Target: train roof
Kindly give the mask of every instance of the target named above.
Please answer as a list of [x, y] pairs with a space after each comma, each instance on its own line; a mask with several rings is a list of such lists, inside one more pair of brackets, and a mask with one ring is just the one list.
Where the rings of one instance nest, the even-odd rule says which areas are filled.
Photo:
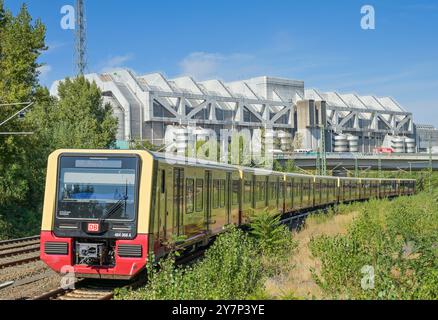
[[186, 165], [201, 165], [207, 168], [219, 170], [224, 170], [237, 171], [240, 169], [234, 165], [230, 165], [225, 163], [215, 162], [203, 159], [178, 156], [170, 154], [155, 152], [150, 152], [155, 159], [159, 161], [164, 162], [171, 164]]
[[258, 175], [282, 175], [292, 177], [301, 177], [323, 179], [357, 180], [367, 180], [392, 181], [396, 180], [405, 181], [415, 181], [415, 179], [380, 178], [366, 178], [344, 177], [324, 176], [296, 173], [280, 172], [261, 168], [247, 167], [228, 164], [196, 158], [183, 157], [171, 154], [168, 154], [160, 152], [153, 152], [146, 150], [126, 150], [104, 149], [60, 149], [53, 152], [52, 155], [59, 155], [64, 153], [81, 154], [79, 153], [91, 154], [95, 153], [110, 154], [147, 154], [159, 161], [166, 162], [171, 164], [188, 165], [201, 165], [207, 168], [218, 170], [240, 171], [252, 173]]

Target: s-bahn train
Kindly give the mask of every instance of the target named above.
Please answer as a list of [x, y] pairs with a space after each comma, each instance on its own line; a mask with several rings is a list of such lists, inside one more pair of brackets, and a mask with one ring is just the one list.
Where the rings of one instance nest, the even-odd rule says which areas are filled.
[[413, 194], [415, 190], [415, 180], [375, 179], [363, 179], [315, 176], [275, 172], [183, 158], [169, 157], [162, 154], [130, 150], [59, 150], [52, 153], [48, 160], [47, 174], [41, 233], [41, 260], [54, 270], [60, 272], [67, 266], [73, 269], [77, 277], [92, 278], [130, 279], [146, 268], [150, 252], [158, 259], [168, 253], [169, 245], [175, 238], [184, 239], [178, 244], [182, 248], [195, 249], [208, 243], [209, 239], [224, 231], [226, 225], [243, 225], [248, 223], [251, 213], [267, 208], [287, 217], [305, 209], [355, 200]]

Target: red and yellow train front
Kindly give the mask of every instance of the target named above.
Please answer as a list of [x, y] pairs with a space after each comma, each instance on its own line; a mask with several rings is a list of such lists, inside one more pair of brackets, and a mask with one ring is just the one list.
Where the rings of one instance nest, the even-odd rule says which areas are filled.
[[124, 279], [130, 279], [146, 267], [148, 252], [148, 229], [152, 172], [152, 156], [145, 152], [103, 150], [59, 150], [49, 156], [41, 237], [41, 260], [57, 272], [74, 272], [77, 277]]

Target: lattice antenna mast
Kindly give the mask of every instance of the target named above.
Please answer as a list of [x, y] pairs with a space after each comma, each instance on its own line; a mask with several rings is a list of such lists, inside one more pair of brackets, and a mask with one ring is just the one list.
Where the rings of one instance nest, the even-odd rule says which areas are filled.
[[86, 30], [84, 6], [84, 0], [76, 0], [76, 37], [75, 41], [76, 43], [76, 48], [75, 52], [76, 56], [76, 67], [77, 75], [83, 75], [85, 71], [86, 65]]

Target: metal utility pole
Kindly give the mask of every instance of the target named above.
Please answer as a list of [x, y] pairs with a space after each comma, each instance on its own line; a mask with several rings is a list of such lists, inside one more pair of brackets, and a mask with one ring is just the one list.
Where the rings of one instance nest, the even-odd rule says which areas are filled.
[[84, 4], [84, 0], [76, 0], [76, 37], [75, 41], [76, 49], [75, 47], [76, 63], [77, 75], [83, 75], [85, 71], [86, 65], [86, 30], [85, 19]]
[[382, 178], [382, 171], [381, 158], [381, 154], [382, 153], [378, 152], [378, 177], [381, 178]]
[[356, 178], [359, 177], [359, 173], [358, 162], [357, 156], [358, 155], [354, 154], [355, 164], [355, 176]]
[[327, 175], [327, 171], [326, 152], [326, 148], [325, 143], [326, 145], [325, 136], [325, 131], [324, 126], [321, 126], [320, 129], [321, 147], [321, 175]]
[[324, 126], [320, 126], [320, 144], [317, 150], [316, 165], [317, 174], [320, 175], [327, 175], [326, 155], [325, 142], [325, 137]]

